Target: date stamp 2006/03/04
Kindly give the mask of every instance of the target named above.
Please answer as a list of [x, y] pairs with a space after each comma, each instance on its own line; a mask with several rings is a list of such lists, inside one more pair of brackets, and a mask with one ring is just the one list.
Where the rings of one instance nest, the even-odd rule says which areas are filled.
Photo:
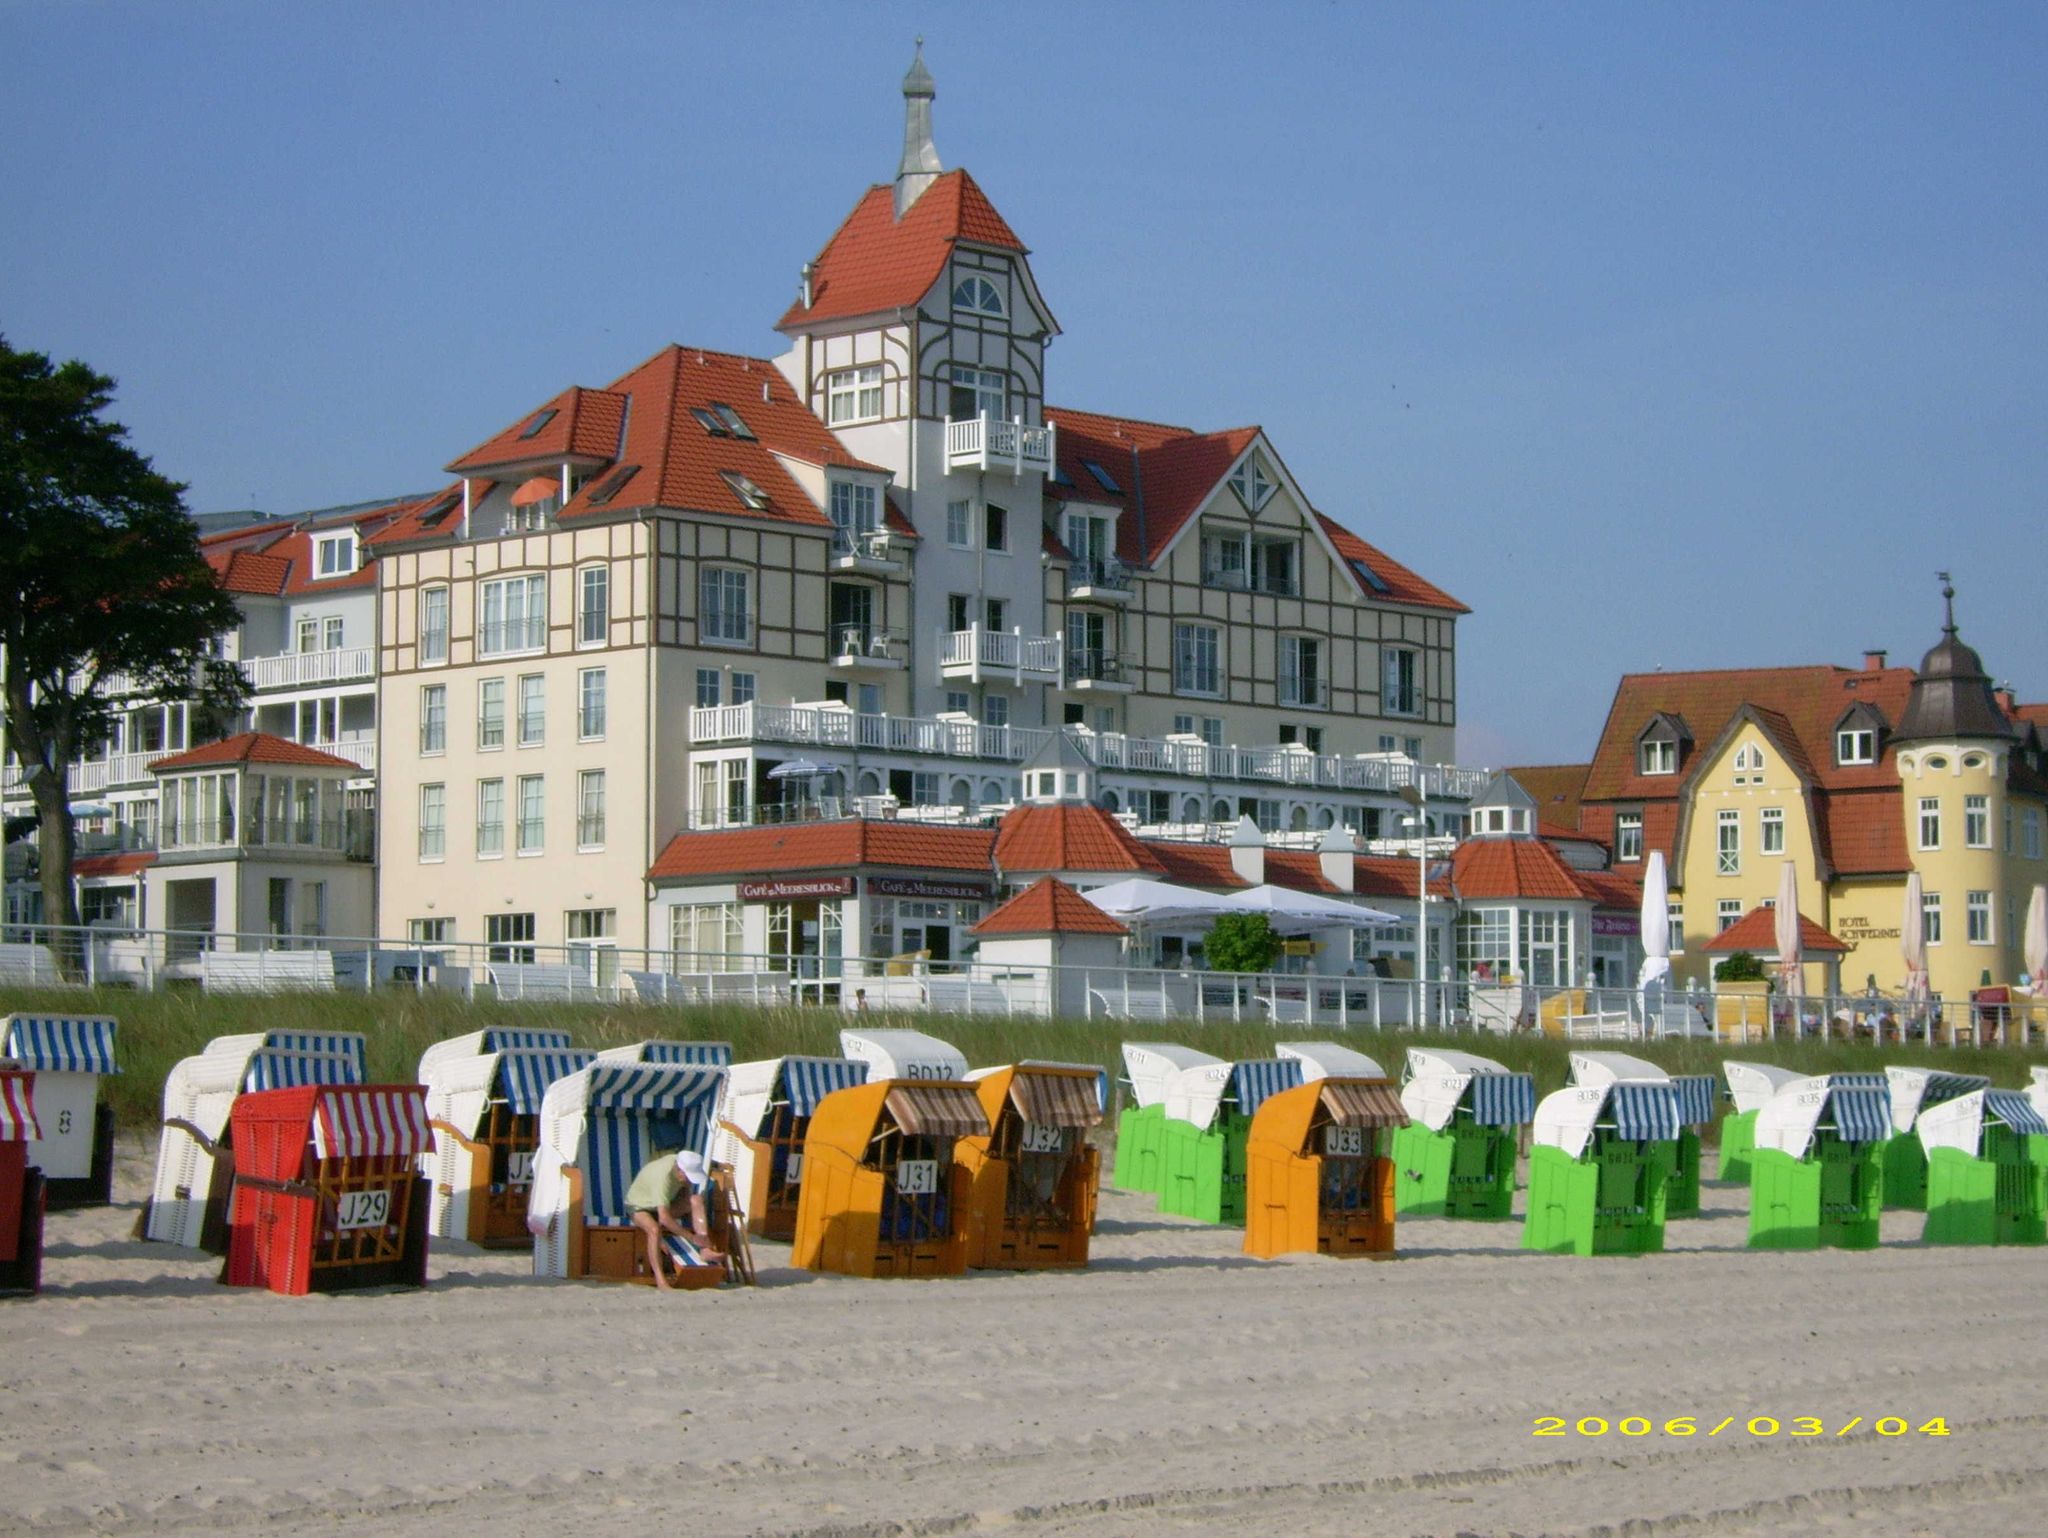
[[1539, 1437], [1602, 1437], [1612, 1435], [1631, 1438], [1739, 1435], [1753, 1437], [1847, 1437], [1858, 1433], [1890, 1438], [1914, 1435], [1946, 1437], [1951, 1434], [1944, 1417], [1935, 1417], [1916, 1424], [1904, 1417], [1888, 1416], [1873, 1419], [1857, 1416], [1842, 1420], [1809, 1416], [1779, 1418], [1761, 1414], [1745, 1418], [1729, 1415], [1708, 1426], [1704, 1417], [1678, 1416], [1659, 1421], [1640, 1416], [1626, 1416], [1612, 1420], [1597, 1416], [1580, 1417], [1540, 1416], [1533, 1419], [1532, 1435]]

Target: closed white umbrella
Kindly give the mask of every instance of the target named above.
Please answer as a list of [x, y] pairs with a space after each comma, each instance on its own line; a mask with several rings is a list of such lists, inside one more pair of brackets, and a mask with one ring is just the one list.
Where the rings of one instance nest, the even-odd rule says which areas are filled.
[[1774, 917], [1776, 946], [1780, 967], [1780, 985], [1789, 997], [1803, 995], [1802, 950], [1798, 904], [1798, 883], [1794, 863], [1788, 859], [1782, 865], [1780, 886]]
[[2048, 885], [2036, 884], [2031, 892], [2024, 929], [2023, 957], [2030, 979], [2032, 991], [2037, 995], [2048, 994]]
[[1267, 884], [1227, 896], [1229, 906], [1239, 911], [1265, 913], [1275, 933], [1297, 934], [1316, 929], [1335, 928], [1365, 929], [1399, 924], [1401, 920], [1386, 912]]
[[1910, 873], [1906, 884], [1900, 934], [1901, 953], [1905, 966], [1905, 995], [1914, 1004], [1924, 1003], [1929, 994], [1925, 935], [1922, 878], [1917, 870]]
[[1668, 878], [1664, 856], [1661, 850], [1651, 850], [1647, 860], [1640, 916], [1640, 938], [1645, 958], [1639, 971], [1638, 989], [1647, 989], [1670, 974], [1670, 923]]

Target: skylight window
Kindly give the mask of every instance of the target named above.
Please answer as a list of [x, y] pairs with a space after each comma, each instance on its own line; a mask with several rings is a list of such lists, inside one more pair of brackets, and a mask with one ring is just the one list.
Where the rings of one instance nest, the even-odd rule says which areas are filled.
[[721, 470], [719, 474], [745, 506], [752, 510], [767, 510], [771, 505], [766, 493], [746, 476], [735, 471]]
[[638, 471], [640, 467], [634, 464], [620, 465], [610, 472], [590, 491], [587, 501], [589, 506], [602, 506], [609, 503]]
[[1121, 488], [1108, 472], [1095, 460], [1082, 460], [1083, 466], [1099, 484], [1104, 489], [1112, 494], [1121, 495]]
[[1381, 594], [1388, 594], [1391, 590], [1388, 583], [1375, 572], [1363, 559], [1354, 557], [1349, 560], [1349, 566], [1370, 591]]
[[732, 407], [723, 403], [713, 402], [710, 409], [733, 436], [745, 440], [753, 440], [757, 437], [747, 426]]
[[1049, 478], [1056, 485], [1067, 488], [1073, 488], [1075, 484], [1064, 468], [1056, 464], [1053, 468]]
[[731, 431], [721, 419], [711, 411], [704, 408], [691, 407], [689, 412], [709, 434], [715, 437], [731, 436]]
[[548, 426], [559, 413], [556, 408], [549, 408], [537, 414], [518, 436], [522, 441], [534, 438]]

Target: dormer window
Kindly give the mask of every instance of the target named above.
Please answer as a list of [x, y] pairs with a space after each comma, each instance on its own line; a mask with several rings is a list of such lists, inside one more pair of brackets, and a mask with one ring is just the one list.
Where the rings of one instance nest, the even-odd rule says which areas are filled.
[[964, 278], [956, 284], [952, 296], [952, 308], [1001, 318], [1006, 313], [1000, 291], [988, 279], [977, 275]]
[[1733, 757], [1734, 782], [1737, 786], [1762, 784], [1765, 759], [1761, 748], [1754, 744], [1743, 744]]
[[1255, 454], [1247, 458], [1229, 478], [1228, 484], [1239, 500], [1249, 512], [1256, 513], [1262, 510], [1277, 488]]
[[1877, 763], [1887, 724], [1879, 713], [1868, 704], [1858, 703], [1850, 708], [1837, 723], [1835, 734], [1835, 758], [1838, 766], [1868, 765]]
[[1659, 711], [1638, 737], [1638, 772], [1645, 776], [1673, 775], [1677, 773], [1686, 746], [1691, 740], [1690, 732], [1681, 719]]
[[357, 541], [354, 531], [315, 536], [314, 541], [314, 565], [316, 578], [327, 579], [352, 574], [357, 568]]

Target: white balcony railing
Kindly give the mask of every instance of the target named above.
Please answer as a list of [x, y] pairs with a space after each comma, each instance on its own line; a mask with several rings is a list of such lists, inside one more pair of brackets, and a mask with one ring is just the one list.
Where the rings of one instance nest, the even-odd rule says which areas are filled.
[[[1103, 733], [1071, 732], [1069, 737], [1098, 768], [1125, 773], [1228, 780], [1317, 789], [1394, 793], [1416, 783], [1432, 796], [1468, 801], [1488, 781], [1490, 771], [1450, 765], [1422, 765], [1396, 755], [1318, 755], [1298, 745], [1246, 748]], [[755, 704], [692, 708], [689, 723], [693, 745], [767, 743], [893, 751], [907, 754], [1020, 762], [1037, 752], [1051, 736], [1049, 729], [987, 726], [976, 722], [859, 714], [837, 704], [776, 706]]]
[[1063, 637], [1025, 636], [1019, 631], [993, 631], [974, 626], [967, 630], [947, 633], [941, 644], [941, 670], [948, 676], [958, 676], [961, 669], [972, 679], [979, 680], [983, 671], [1058, 676], [1063, 666]]
[[1027, 426], [1019, 420], [1003, 421], [984, 413], [978, 417], [962, 420], [946, 419], [947, 469], [1008, 470], [1014, 475], [1028, 471], [1050, 474], [1056, 451], [1056, 424], [1039, 427]]
[[257, 690], [293, 688], [374, 678], [375, 649], [364, 646], [256, 657], [243, 660], [240, 667], [251, 688]]

